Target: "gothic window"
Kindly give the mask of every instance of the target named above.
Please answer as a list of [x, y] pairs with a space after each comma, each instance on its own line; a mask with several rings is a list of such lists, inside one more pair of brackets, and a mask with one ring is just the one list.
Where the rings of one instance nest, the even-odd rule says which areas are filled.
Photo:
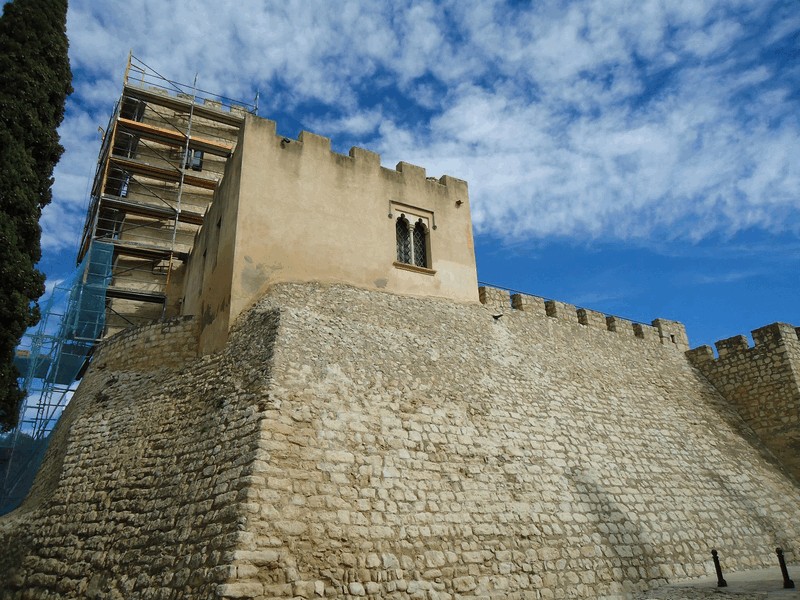
[[401, 214], [398, 218], [396, 224], [397, 262], [425, 268], [428, 268], [428, 250], [427, 229], [421, 218], [414, 224], [410, 223], [405, 214]]
[[424, 224], [419, 220], [414, 226], [412, 238], [413, 238], [412, 243], [414, 255], [414, 265], [422, 267], [427, 267], [427, 247], [426, 230]]
[[397, 257], [397, 261], [402, 263], [411, 264], [412, 260], [411, 245], [411, 239], [408, 221], [403, 214], [396, 220], [396, 235]]

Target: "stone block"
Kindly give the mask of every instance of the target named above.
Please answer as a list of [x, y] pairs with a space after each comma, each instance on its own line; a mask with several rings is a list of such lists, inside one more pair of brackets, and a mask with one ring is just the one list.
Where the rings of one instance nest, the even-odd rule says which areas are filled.
[[545, 303], [545, 307], [547, 316], [570, 322], [577, 323], [577, 311], [576, 306], [555, 300], [547, 300]]
[[639, 323], [633, 323], [633, 330], [636, 337], [646, 341], [659, 342], [661, 341], [660, 333], [656, 327]]
[[482, 304], [490, 308], [496, 308], [504, 310], [510, 307], [510, 299], [508, 291], [484, 286], [480, 286], [479, 289], [479, 299]]
[[793, 326], [783, 323], [774, 323], [752, 331], [753, 340], [756, 345], [762, 346], [774, 347], [788, 343], [793, 344], [798, 344], [798, 338], [796, 330]]
[[628, 320], [613, 316], [607, 316], [606, 321], [608, 330], [626, 336], [634, 336], [633, 323]]
[[606, 316], [599, 312], [582, 308], [577, 309], [577, 317], [580, 324], [593, 328], [608, 331], [608, 326], [606, 322]]
[[511, 295], [511, 305], [513, 309], [519, 310], [540, 315], [546, 315], [545, 302], [543, 298], [525, 294], [516, 293]]
[[731, 354], [741, 353], [749, 349], [748, 339], [742, 335], [738, 335], [729, 338], [717, 341], [715, 344], [719, 357], [722, 358]]
[[257, 582], [238, 582], [232, 583], [219, 584], [216, 589], [217, 597], [222, 598], [235, 598], [235, 599], [260, 597], [263, 593], [264, 589], [262, 584]]

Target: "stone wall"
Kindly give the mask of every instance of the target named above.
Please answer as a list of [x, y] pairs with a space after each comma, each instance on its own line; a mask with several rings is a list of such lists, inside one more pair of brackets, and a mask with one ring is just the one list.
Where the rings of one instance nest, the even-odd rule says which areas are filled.
[[635, 337], [648, 342], [653, 342], [682, 350], [689, 350], [688, 336], [682, 323], [661, 318], [653, 320], [651, 324], [638, 323], [615, 316], [608, 316], [593, 310], [581, 308], [556, 300], [547, 300], [541, 297], [519, 293], [510, 294], [506, 290], [484, 286], [480, 286], [479, 291], [480, 303], [492, 310], [495, 318], [499, 318], [511, 309], [522, 311], [532, 315], [553, 317], [574, 324], [578, 324], [603, 331], [611, 331], [622, 336]]
[[729, 569], [769, 565], [775, 545], [794, 549], [800, 540], [800, 490], [761, 455], [761, 448], [726, 401], [692, 368], [680, 348], [529, 311], [507, 310], [497, 319], [496, 306], [481, 307], [364, 292], [340, 287], [289, 286], [274, 290], [262, 305], [281, 307], [281, 330], [276, 344], [272, 398], [276, 408], [265, 415], [259, 446], [270, 459], [259, 463], [247, 520], [256, 560], [240, 559], [253, 575], [239, 582], [259, 597], [326, 596], [332, 597], [507, 598], [623, 597], [666, 580], [709, 574], [711, 547], [724, 552]]
[[666, 581], [711, 574], [710, 548], [719, 549], [729, 570], [771, 565], [777, 545], [795, 562], [800, 542], [800, 488], [767, 458], [765, 448], [728, 403], [690, 363], [676, 343], [625, 334], [558, 317], [558, 311], [513, 310], [501, 294], [502, 314], [493, 307], [395, 295], [340, 286], [280, 284], [239, 320], [223, 353], [190, 362], [181, 369], [145, 373], [93, 368], [66, 412], [34, 490], [22, 508], [0, 519], [1, 570], [0, 597], [244, 598], [627, 598]]
[[184, 367], [191, 359], [198, 357], [197, 343], [198, 327], [194, 316], [176, 317], [135, 328], [130, 328], [102, 341], [95, 353], [94, 360], [96, 367], [137, 372], [146, 372], [166, 368]]
[[267, 397], [272, 344], [277, 326], [277, 313], [266, 313], [249, 323], [254, 339], [244, 332], [230, 345], [228, 354], [187, 361], [178, 368], [154, 368], [169, 364], [192, 321], [171, 322], [130, 331], [105, 343], [58, 423], [36, 482], [22, 507], [0, 519], [0, 597], [35, 599], [61, 598], [120, 599], [213, 598], [233, 576], [229, 566], [243, 539], [240, 499], [245, 498], [250, 466], [256, 458], [259, 416]]
[[744, 420], [762, 439], [766, 445], [789, 470], [796, 479], [800, 482], [800, 342], [797, 329], [788, 324], [777, 323], [752, 331], [754, 346], [750, 347], [745, 336], [740, 335], [716, 342], [718, 359], [709, 346], [702, 346], [687, 353], [690, 360], [737, 410]]

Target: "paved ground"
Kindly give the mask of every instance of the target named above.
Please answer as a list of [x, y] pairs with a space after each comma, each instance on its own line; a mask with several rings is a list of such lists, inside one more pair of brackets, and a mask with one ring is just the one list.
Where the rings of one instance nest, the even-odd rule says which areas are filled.
[[795, 589], [784, 589], [782, 576], [779, 567], [766, 569], [746, 571], [734, 573], [725, 573], [724, 577], [728, 584], [727, 588], [717, 588], [717, 577], [711, 577], [673, 584], [652, 591], [639, 597], [643, 599], [676, 600], [754, 600], [758, 599], [777, 600], [785, 599], [800, 600], [800, 569], [789, 567], [789, 576], [795, 583]]

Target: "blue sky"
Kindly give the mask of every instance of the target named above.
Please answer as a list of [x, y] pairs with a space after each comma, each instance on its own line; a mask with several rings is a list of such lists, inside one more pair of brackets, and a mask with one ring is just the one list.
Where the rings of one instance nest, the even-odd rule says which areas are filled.
[[72, 268], [100, 141], [97, 127], [104, 127], [118, 95], [129, 50], [165, 76], [190, 83], [197, 72], [199, 87], [250, 102], [260, 91], [260, 115], [277, 121], [280, 133], [293, 137], [303, 128], [332, 138], [335, 150], [346, 152], [354, 144], [379, 152], [386, 167], [402, 160], [426, 167], [430, 175], [448, 174], [469, 180], [480, 280], [645, 322], [661, 316], [685, 322], [693, 346], [742, 333], [777, 320], [800, 325], [798, 266], [800, 255], [800, 2], [792, 0], [443, 1], [331, 1], [231, 2], [147, 0], [110, 1], [71, 0], [68, 21], [74, 90], [60, 134], [66, 151], [55, 173], [54, 202], [43, 213], [43, 268], [52, 283]]

